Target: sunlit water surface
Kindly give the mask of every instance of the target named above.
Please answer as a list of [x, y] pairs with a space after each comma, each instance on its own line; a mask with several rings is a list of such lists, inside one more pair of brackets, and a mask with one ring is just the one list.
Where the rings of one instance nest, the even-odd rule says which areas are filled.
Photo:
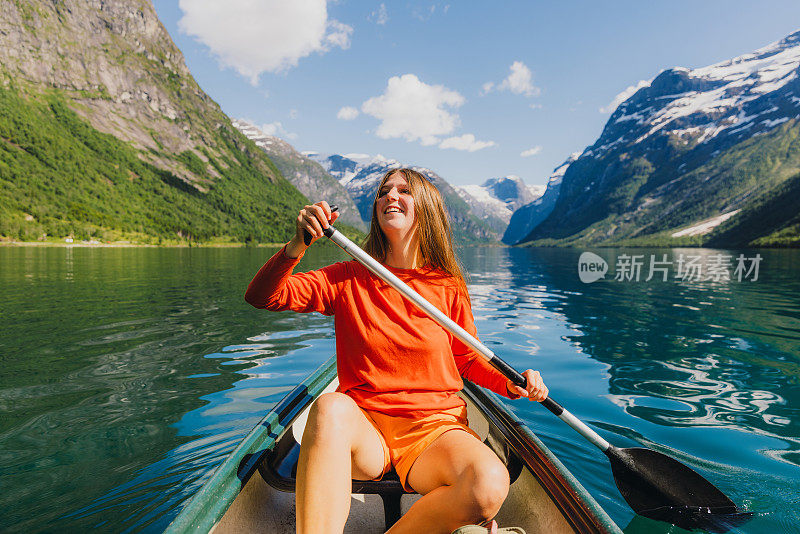
[[[105, 249], [0, 247], [0, 532], [161, 531], [215, 468], [271, 406], [334, 352], [332, 319], [315, 314], [271, 313], [250, 308], [241, 298], [248, 281], [274, 249]], [[670, 454], [700, 472], [756, 517], [737, 532], [770, 533], [800, 530], [800, 251], [763, 250], [758, 280], [679, 280], [673, 270], [667, 280], [635, 281], [614, 281], [616, 258], [625, 253], [677, 260], [680, 255], [702, 255], [706, 261], [719, 250], [594, 250], [610, 264], [612, 274], [592, 284], [581, 283], [577, 269], [580, 250], [465, 248], [459, 252], [471, 277], [469, 287], [481, 339], [513, 366], [540, 369], [555, 398], [617, 446], [646, 446]], [[521, 400], [507, 403], [545, 442], [627, 533], [678, 532], [675, 527], [634, 516], [618, 494], [604, 456], [540, 406]], [[340, 250], [316, 245], [300, 265], [309, 270], [344, 258]]]

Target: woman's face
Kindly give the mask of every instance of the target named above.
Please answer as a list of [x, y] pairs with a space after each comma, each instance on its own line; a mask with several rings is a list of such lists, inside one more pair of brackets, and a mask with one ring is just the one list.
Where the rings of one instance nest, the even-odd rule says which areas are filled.
[[415, 217], [414, 202], [408, 183], [402, 173], [393, 173], [381, 186], [376, 203], [376, 210], [379, 226], [387, 236], [391, 234], [403, 236], [409, 233], [414, 228], [416, 221]]

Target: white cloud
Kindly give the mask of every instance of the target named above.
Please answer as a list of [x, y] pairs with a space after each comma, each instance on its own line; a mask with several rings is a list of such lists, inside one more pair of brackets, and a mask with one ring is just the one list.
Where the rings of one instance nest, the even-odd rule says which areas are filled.
[[542, 150], [542, 146], [538, 145], [536, 145], [520, 153], [521, 158], [522, 157], [528, 157], [539, 154]]
[[541, 93], [541, 89], [532, 84], [532, 74], [529, 68], [521, 61], [514, 61], [510, 67], [510, 75], [498, 86], [498, 90], [508, 90], [516, 94], [520, 94], [529, 97], [537, 96]]
[[446, 108], [457, 108], [465, 102], [464, 96], [441, 85], [428, 85], [421, 81], [413, 74], [391, 77], [383, 94], [369, 99], [362, 104], [361, 111], [381, 121], [375, 133], [381, 139], [402, 138], [408, 141], [417, 141], [426, 146], [440, 143], [439, 137], [453, 132], [459, 124], [459, 116]]
[[452, 148], [453, 149], [472, 152], [496, 145], [495, 141], [478, 141], [473, 134], [465, 134], [457, 137], [452, 137], [445, 139], [439, 144], [439, 148], [446, 149]]
[[355, 107], [346, 106], [341, 108], [337, 114], [337, 119], [348, 120], [352, 120], [356, 118], [359, 114], [359, 112]]
[[261, 74], [265, 72], [281, 72], [297, 65], [299, 59], [316, 52], [325, 53], [333, 47], [349, 48], [352, 27], [337, 21], [328, 19], [326, 0], [263, 0], [256, 2], [249, 0], [178, 0], [183, 15], [178, 24], [181, 32], [194, 37], [207, 46], [223, 66], [230, 67], [256, 85]]
[[274, 136], [285, 139], [295, 139], [298, 137], [296, 133], [291, 133], [285, 130], [281, 122], [277, 121], [270, 123], [262, 124], [260, 127], [261, 131], [267, 135]]
[[435, 12], [436, 8], [436, 4], [431, 4], [427, 9], [419, 6], [415, 7], [412, 11], [412, 16], [423, 22], [427, 22], [431, 18]]
[[[328, 32], [325, 36], [325, 41], [328, 45], [345, 49], [349, 48], [350, 44], [350, 36], [353, 30], [352, 27], [335, 20], [328, 21], [327, 28]], [[324, 46], [319, 49], [323, 51], [328, 51], [331, 47]]]
[[381, 25], [385, 25], [388, 21], [388, 14], [387, 9], [385, 3], [381, 3], [378, 9], [372, 12], [369, 17], [369, 20], [374, 20], [376, 24]]
[[541, 109], [543, 108], [542, 104], [538, 103], [534, 103], [529, 106], [532, 109]]
[[617, 95], [608, 105], [599, 109], [600, 113], [613, 113], [620, 104], [629, 98], [639, 90], [640, 88], [649, 86], [651, 82], [648, 80], [640, 80], [637, 84], [628, 87]]
[[481, 90], [480, 94], [485, 95], [493, 91], [503, 91], [505, 90], [528, 97], [533, 97], [541, 94], [541, 89], [533, 85], [532, 80], [532, 72], [522, 61], [514, 61], [510, 67], [510, 74], [499, 84], [490, 81], [483, 84]]

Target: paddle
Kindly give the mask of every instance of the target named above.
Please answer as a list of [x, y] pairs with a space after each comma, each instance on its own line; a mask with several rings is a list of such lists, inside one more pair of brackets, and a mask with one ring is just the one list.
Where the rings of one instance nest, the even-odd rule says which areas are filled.
[[[740, 511], [736, 505], [716, 487], [696, 472], [669, 456], [647, 448], [616, 448], [554, 400], [549, 397], [540, 403], [607, 455], [615, 481], [623, 497], [635, 512], [643, 516], [666, 521], [685, 528], [722, 528], [750, 517], [749, 513]], [[526, 384], [525, 378], [437, 308], [429, 303], [382, 265], [330, 225], [322, 232], [332, 241], [379, 278], [392, 286], [421, 310], [484, 358], [514, 383], [524, 388]]]

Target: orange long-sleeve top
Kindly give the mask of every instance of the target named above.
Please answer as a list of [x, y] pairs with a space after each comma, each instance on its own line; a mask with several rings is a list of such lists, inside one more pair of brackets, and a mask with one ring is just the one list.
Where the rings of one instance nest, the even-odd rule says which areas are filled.
[[[355, 261], [341, 262], [314, 271], [291, 274], [301, 258], [288, 258], [284, 247], [265, 263], [249, 285], [244, 299], [254, 307], [275, 311], [316, 312], [334, 316], [339, 391], [348, 394], [362, 408], [392, 415], [421, 416], [465, 404], [456, 394], [464, 387], [461, 376], [512, 399], [506, 387], [507, 379], [475, 352], [418, 309], [395, 290]], [[475, 337], [476, 331], [467, 293], [451, 276], [428, 267], [417, 269], [399, 269], [386, 266], [389, 270]]]

